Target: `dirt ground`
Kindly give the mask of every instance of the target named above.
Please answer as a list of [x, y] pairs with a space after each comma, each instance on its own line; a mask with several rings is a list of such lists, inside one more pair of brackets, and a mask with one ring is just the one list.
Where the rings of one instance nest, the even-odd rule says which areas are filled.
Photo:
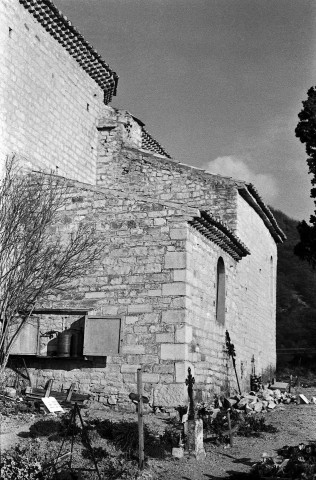
[[[186, 456], [182, 459], [174, 459], [171, 455], [166, 458], [148, 458], [146, 470], [148, 474], [146, 478], [176, 480], [205, 480], [246, 478], [253, 464], [261, 460], [263, 452], [271, 456], [277, 456], [277, 450], [286, 445], [296, 445], [302, 442], [316, 441], [316, 404], [291, 404], [289, 405], [279, 405], [273, 410], [265, 414], [266, 423], [278, 427], [278, 433], [262, 433], [259, 438], [238, 436], [234, 438], [234, 446], [231, 448], [226, 445], [215, 445], [211, 443], [205, 442], [206, 459], [197, 461], [195, 458]], [[11, 446], [26, 441], [30, 427], [39, 418], [35, 415], [27, 414], [21, 414], [16, 416], [2, 418], [1, 425], [0, 443], [2, 452]], [[87, 412], [86, 419], [98, 418], [100, 419], [116, 417], [120, 414], [114, 412], [93, 410]], [[158, 431], [166, 420], [150, 414], [145, 416], [145, 424]], [[316, 387], [307, 389], [300, 389], [300, 393], [304, 393], [308, 399], [316, 395]], [[136, 414], [131, 414], [126, 417], [136, 422]]]

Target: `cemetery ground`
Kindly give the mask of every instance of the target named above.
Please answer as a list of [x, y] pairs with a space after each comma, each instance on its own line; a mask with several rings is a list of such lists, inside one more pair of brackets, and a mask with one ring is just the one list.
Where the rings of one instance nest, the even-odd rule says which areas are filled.
[[[277, 451], [286, 445], [295, 446], [301, 443], [307, 444], [316, 440], [316, 405], [291, 403], [287, 405], [280, 403], [273, 410], [257, 414], [257, 418], [264, 417], [266, 425], [271, 425], [277, 428], [277, 432], [262, 432], [245, 437], [234, 434], [233, 447], [230, 447], [228, 437], [219, 442], [212, 438], [204, 442], [206, 457], [198, 460], [191, 456], [185, 454], [181, 460], [171, 456], [172, 447], [177, 445], [179, 437], [179, 416], [174, 417], [162, 412], [154, 414], [149, 408], [144, 415], [145, 447], [145, 467], [143, 471], [139, 471], [137, 458], [138, 436], [137, 413], [121, 413], [105, 408], [97, 408], [96, 404], [81, 410], [89, 441], [83, 438], [79, 423], [74, 430], [74, 446], [73, 467], [93, 468], [89, 446], [90, 442], [102, 479], [204, 480], [227, 479], [241, 479], [254, 478], [249, 475], [253, 464], [262, 460], [262, 454], [277, 458]], [[46, 464], [55, 459], [64, 440], [63, 454], [70, 450], [71, 438], [67, 417], [19, 410], [14, 402], [2, 399], [0, 407], [1, 421], [1, 460], [9, 453], [12, 459], [23, 458], [24, 463], [32, 464], [36, 473], [36, 462]], [[97, 473], [90, 471], [70, 476], [66, 468], [61, 468], [60, 479], [97, 479]], [[26, 479], [54, 478], [53, 473], [45, 473], [46, 476], [28, 473], [21, 477], [7, 476], [2, 471], [0, 478], [4, 480], [16, 478]], [[300, 387], [296, 393], [302, 393], [309, 399], [316, 395], [316, 387]]]

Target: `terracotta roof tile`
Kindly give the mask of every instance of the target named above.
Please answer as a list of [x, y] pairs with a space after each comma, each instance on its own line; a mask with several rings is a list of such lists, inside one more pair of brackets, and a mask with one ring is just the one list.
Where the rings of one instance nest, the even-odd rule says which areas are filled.
[[51, 0], [19, 0], [26, 10], [30, 12], [49, 34], [58, 41], [100, 87], [104, 92], [104, 101], [107, 105], [116, 93], [118, 80], [118, 76], [94, 49], [71, 23], [57, 8]]
[[226, 224], [219, 219], [212, 216], [209, 212], [201, 211], [199, 217], [195, 217], [188, 223], [190, 224], [207, 238], [219, 246], [237, 261], [238, 261], [250, 253], [249, 249], [245, 246], [241, 240], [230, 230]]

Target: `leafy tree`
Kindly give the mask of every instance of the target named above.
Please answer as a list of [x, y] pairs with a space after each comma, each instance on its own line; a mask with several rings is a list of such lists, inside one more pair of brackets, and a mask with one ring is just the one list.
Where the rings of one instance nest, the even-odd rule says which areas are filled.
[[[308, 156], [307, 161], [309, 168], [309, 172], [312, 176], [311, 183], [313, 187], [311, 189], [311, 197], [316, 199], [316, 112], [316, 87], [311, 87], [307, 93], [307, 100], [303, 101], [303, 110], [298, 114], [299, 122], [294, 133], [306, 147], [306, 152]], [[300, 258], [309, 262], [311, 266], [315, 269], [316, 265], [316, 215], [311, 215], [310, 220], [311, 226], [305, 221], [300, 222], [298, 226], [298, 230], [300, 237], [300, 241], [295, 247], [294, 251]]]
[[61, 177], [42, 173], [22, 172], [16, 159], [8, 158], [6, 164], [5, 173], [0, 185], [0, 374], [5, 368], [13, 342], [39, 301], [43, 302], [50, 295], [54, 295], [68, 288], [71, 281], [82, 276], [99, 256], [101, 247], [97, 239], [94, 226], [81, 223], [69, 233], [58, 221], [60, 211], [64, 209], [71, 192], [71, 187], [67, 181]]

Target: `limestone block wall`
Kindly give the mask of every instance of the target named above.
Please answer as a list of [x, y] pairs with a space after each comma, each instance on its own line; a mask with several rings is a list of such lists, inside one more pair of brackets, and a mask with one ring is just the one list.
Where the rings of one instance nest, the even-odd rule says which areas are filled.
[[[86, 309], [94, 315], [118, 316], [122, 319], [121, 332], [121, 346], [118, 354], [85, 359], [27, 358], [28, 366], [37, 385], [42, 387], [49, 378], [55, 378], [55, 388], [66, 388], [74, 381], [80, 391], [89, 392], [101, 403], [120, 406], [129, 404], [128, 394], [136, 389], [136, 371], [142, 365], [145, 392], [156, 406], [176, 406], [187, 401], [185, 381], [189, 365], [196, 379], [197, 399], [206, 400], [212, 393], [233, 392], [237, 387], [232, 365], [225, 352], [225, 332], [227, 328], [235, 345], [237, 369], [242, 388], [249, 389], [252, 356], [254, 356], [257, 373], [267, 370], [275, 361], [275, 284], [275, 265], [271, 267], [270, 256], [276, 254], [275, 244], [260, 218], [242, 198], [237, 198], [241, 217], [238, 232], [252, 253], [238, 262], [190, 226], [187, 221], [198, 213], [195, 209], [185, 208], [171, 202], [157, 203], [145, 198], [130, 196], [115, 190], [104, 193], [90, 187], [84, 187], [74, 193], [60, 219], [58, 229], [69, 228], [82, 219], [95, 223], [104, 246], [101, 260], [63, 296], [49, 298], [49, 308], [65, 308]], [[225, 322], [221, 325], [216, 319], [216, 290], [217, 262], [221, 256], [225, 267]]]
[[60, 175], [94, 184], [96, 179], [97, 133], [96, 126], [103, 104], [103, 92], [100, 88], [58, 42], [53, 38], [17, 0], [0, 0], [0, 47], [1, 51], [0, 72], [1, 79], [0, 94], [0, 135], [1, 139], [0, 152], [0, 167], [3, 167], [5, 155], [17, 154], [36, 167], [49, 171], [58, 169]]
[[[226, 392], [231, 388], [231, 392], [235, 386], [229, 362], [225, 350], [225, 332], [227, 328], [230, 332], [235, 316], [233, 296], [236, 277], [235, 271], [237, 262], [223, 250], [194, 229], [190, 227], [187, 246], [187, 276], [188, 288], [187, 311], [187, 322], [192, 330], [192, 341], [190, 347], [190, 361], [192, 362], [198, 395], [198, 399], [204, 401], [208, 399], [210, 394]], [[225, 270], [225, 290], [226, 294], [225, 305], [225, 324], [220, 324], [216, 319], [217, 262], [220, 257], [224, 260]]]
[[[250, 250], [250, 254], [238, 262], [196, 231], [190, 227], [187, 246], [187, 281], [188, 285], [187, 314], [187, 324], [192, 327], [192, 343], [189, 358], [193, 365], [198, 390], [202, 394], [198, 397], [205, 400], [210, 392], [220, 393], [237, 391], [237, 385], [232, 363], [226, 354], [225, 331], [228, 330], [232, 342], [235, 346], [237, 371], [240, 385], [242, 389], [248, 390], [250, 386], [250, 378], [253, 364], [257, 374], [265, 374], [270, 377], [276, 363], [275, 329], [276, 245], [261, 219], [242, 197], [238, 197], [237, 234]], [[216, 320], [217, 263], [220, 256], [223, 260], [225, 269], [225, 321], [222, 325]]]
[[55, 388], [66, 388], [74, 381], [80, 390], [92, 393], [98, 401], [113, 405], [129, 404], [128, 395], [131, 391], [136, 391], [136, 371], [142, 365], [144, 388], [155, 405], [176, 406], [186, 401], [187, 391], [184, 382], [187, 372], [183, 361], [189, 360], [189, 347], [192, 337], [190, 328], [185, 327], [185, 316], [187, 285], [184, 273], [186, 264], [187, 220], [197, 213], [195, 209], [181, 210], [177, 204], [161, 204], [148, 200], [129, 198], [119, 192], [98, 193], [87, 188], [75, 193], [62, 216], [58, 225], [61, 230], [66, 223], [68, 228], [83, 218], [95, 223], [104, 246], [102, 259], [63, 296], [50, 298], [48, 304], [50, 308], [64, 308], [87, 309], [95, 315], [120, 316], [122, 320], [120, 352], [115, 355], [87, 359], [55, 359], [27, 358], [28, 366], [38, 386], [43, 386], [49, 377], [55, 378]]
[[248, 374], [250, 369], [249, 360], [254, 355], [256, 372], [270, 374], [274, 370], [276, 363], [276, 291], [277, 247], [274, 240], [261, 219], [242, 197], [238, 195], [237, 212], [237, 234], [250, 249], [251, 254], [238, 263], [236, 271], [238, 280], [235, 298], [236, 320], [236, 330], [242, 332], [242, 336], [239, 347], [248, 352], [247, 368]]
[[210, 174], [195, 168], [182, 164], [170, 159], [144, 151], [140, 149], [140, 131], [139, 126], [127, 112], [119, 112], [114, 115], [108, 111], [107, 115], [102, 115], [99, 122], [99, 146], [97, 166], [97, 183], [100, 188], [110, 188], [116, 186], [126, 192], [139, 194], [157, 198], [163, 201], [174, 201], [202, 209], [210, 209], [213, 215], [217, 215], [233, 229], [236, 225], [236, 197], [237, 193], [235, 184], [232, 180]]

